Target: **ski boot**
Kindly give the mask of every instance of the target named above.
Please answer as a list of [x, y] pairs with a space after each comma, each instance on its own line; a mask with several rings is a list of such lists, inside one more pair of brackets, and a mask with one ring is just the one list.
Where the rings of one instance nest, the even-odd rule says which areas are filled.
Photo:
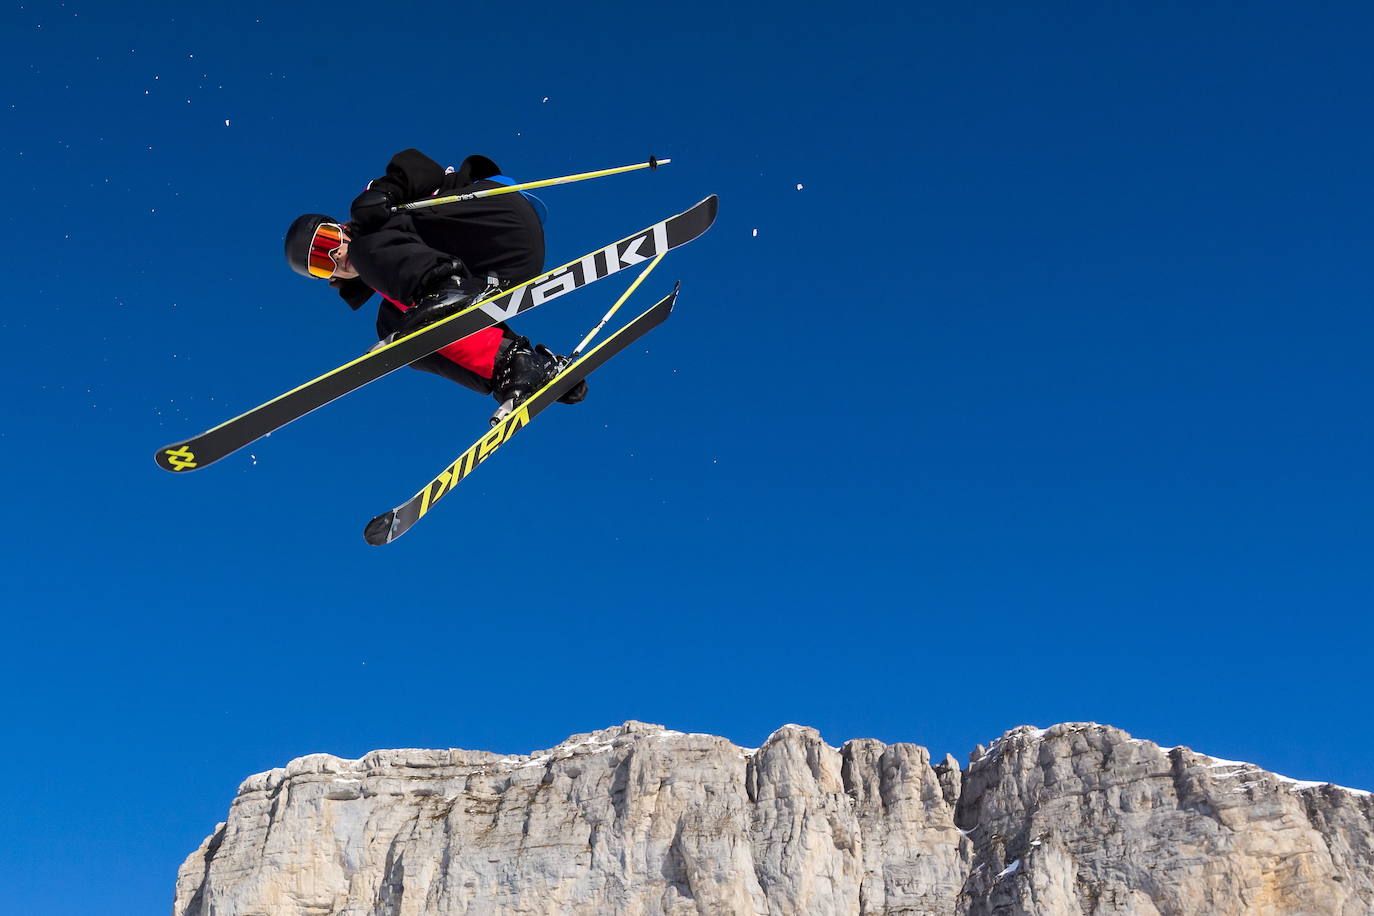
[[[542, 344], [532, 347], [527, 337], [514, 336], [504, 339], [498, 349], [491, 381], [493, 397], [501, 404], [489, 420], [494, 427], [522, 402], [543, 387], [569, 364], [569, 358], [555, 354]], [[581, 380], [558, 399], [559, 403], [574, 404], [583, 400], [587, 393], [587, 381]]]
[[427, 287], [406, 312], [402, 322], [396, 330], [379, 342], [377, 346], [385, 345], [456, 313], [481, 300], [497, 294], [505, 285], [495, 277], [475, 278], [454, 274], [444, 276]]

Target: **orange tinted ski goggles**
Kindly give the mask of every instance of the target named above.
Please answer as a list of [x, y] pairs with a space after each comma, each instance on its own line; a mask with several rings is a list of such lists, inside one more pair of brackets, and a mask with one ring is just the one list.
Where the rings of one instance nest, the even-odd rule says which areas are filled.
[[315, 278], [330, 279], [339, 265], [334, 256], [343, 243], [342, 228], [339, 224], [325, 222], [317, 227], [311, 241], [307, 265], [309, 274]]

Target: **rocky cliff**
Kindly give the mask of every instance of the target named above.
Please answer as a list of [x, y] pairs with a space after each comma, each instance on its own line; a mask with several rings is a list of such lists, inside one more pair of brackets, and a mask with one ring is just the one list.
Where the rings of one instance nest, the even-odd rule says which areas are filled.
[[1374, 914], [1374, 799], [1369, 793], [1293, 780], [1179, 747], [1169, 750], [1095, 723], [1017, 729], [974, 753], [965, 769], [951, 757], [933, 763], [924, 747], [857, 739], [833, 749], [813, 729], [785, 725], [757, 749], [742, 749], [721, 738], [630, 721], [525, 757], [459, 750], [379, 750], [355, 762], [317, 753], [243, 782], [229, 815], [179, 869], [173, 916], [408, 916], [480, 913], [559, 914], [1139, 914], [1145, 916], [1220, 914]]

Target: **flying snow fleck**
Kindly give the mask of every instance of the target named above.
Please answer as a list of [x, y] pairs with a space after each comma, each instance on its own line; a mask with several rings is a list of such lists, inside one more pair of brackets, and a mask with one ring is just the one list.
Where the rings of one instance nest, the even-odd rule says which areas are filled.
[[549, 100], [549, 96], [548, 98], [547, 96], [543, 98], [543, 103], [547, 103]]
[[799, 183], [796, 185], [796, 189], [799, 191], [803, 190], [803, 184]]
[[226, 119], [224, 123], [226, 127], [230, 126], [230, 120]]
[[759, 229], [755, 228], [752, 231], [752, 236], [757, 238], [758, 234], [758, 230]]

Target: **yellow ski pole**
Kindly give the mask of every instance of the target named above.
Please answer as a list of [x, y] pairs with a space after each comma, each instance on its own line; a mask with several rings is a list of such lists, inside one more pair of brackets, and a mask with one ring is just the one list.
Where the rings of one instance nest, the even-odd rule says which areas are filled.
[[584, 338], [572, 352], [568, 359], [572, 361], [578, 358], [586, 346], [630, 296], [659, 263], [667, 252], [660, 252], [634, 281], [593, 329]]
[[670, 163], [671, 159], [659, 160], [651, 156], [647, 162], [601, 170], [513, 185], [504, 186], [462, 194], [426, 199], [398, 205], [392, 212], [420, 209], [504, 194], [569, 183], [647, 168], [656, 170], [659, 165]]

